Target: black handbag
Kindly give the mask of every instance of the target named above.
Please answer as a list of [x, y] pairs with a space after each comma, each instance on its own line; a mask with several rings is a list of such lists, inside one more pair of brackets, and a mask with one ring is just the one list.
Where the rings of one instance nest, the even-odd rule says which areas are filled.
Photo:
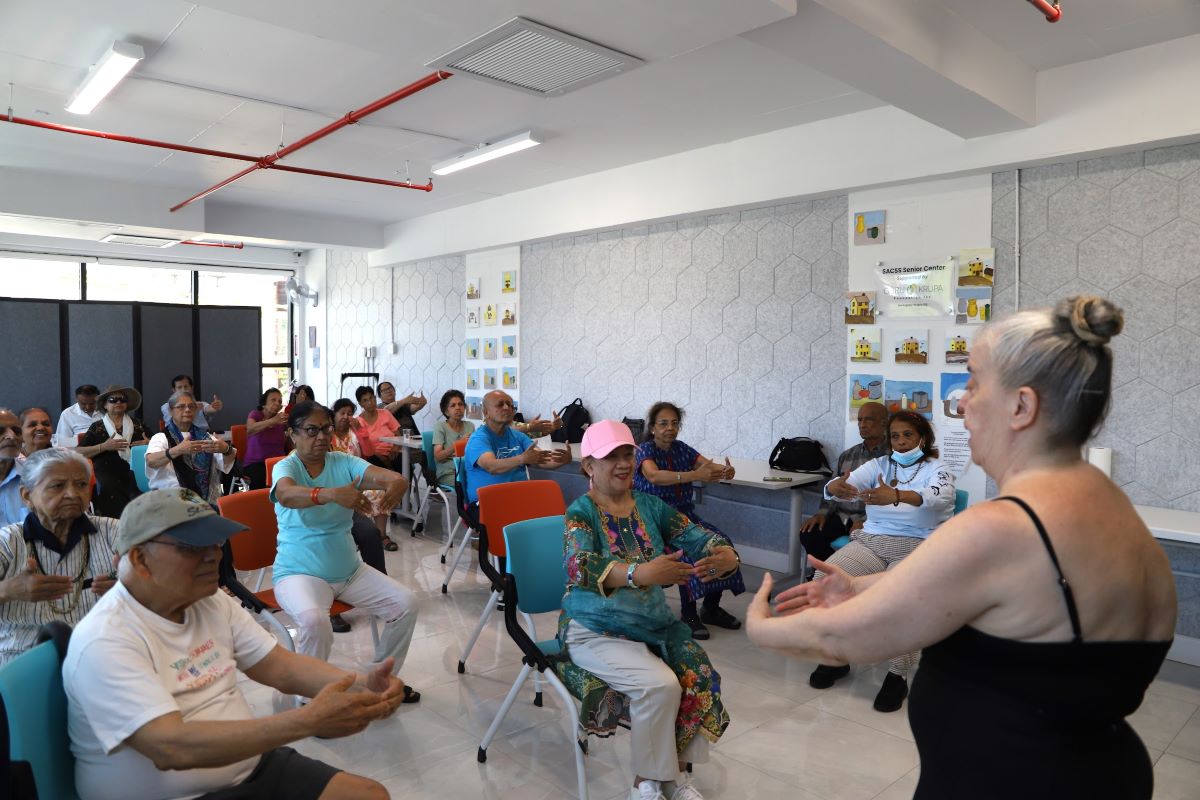
[[826, 458], [820, 443], [808, 437], [785, 438], [779, 440], [769, 458], [769, 466], [774, 469], [793, 472], [814, 473], [832, 475], [832, 471]]

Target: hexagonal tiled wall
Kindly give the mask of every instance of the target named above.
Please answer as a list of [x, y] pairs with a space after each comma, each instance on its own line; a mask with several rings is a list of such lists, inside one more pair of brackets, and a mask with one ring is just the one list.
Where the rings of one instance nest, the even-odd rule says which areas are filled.
[[844, 431], [844, 410], [831, 411], [831, 398], [842, 397], [845, 365], [840, 296], [847, 286], [847, 198], [843, 196], [742, 211], [702, 215], [669, 222], [522, 246], [522, 405], [527, 413], [546, 413], [580, 396], [594, 418], [642, 417], [653, 402], [666, 398], [686, 408], [685, 441], [707, 454], [766, 459], [778, 437], [810, 435], [826, 443], [835, 456]]
[[[326, 397], [329, 403], [341, 396], [352, 397], [358, 382], [349, 379], [343, 388], [338, 381], [342, 372], [378, 371], [382, 379], [392, 381], [400, 392], [423, 390], [431, 402], [416, 420], [423, 428], [432, 425], [442, 391], [464, 385], [463, 354], [465, 331], [464, 303], [465, 271], [463, 256], [452, 256], [415, 262], [390, 269], [368, 269], [365, 253], [349, 251], [330, 251], [327, 259], [328, 351], [325, 355], [328, 384]], [[362, 350], [369, 345], [378, 348], [374, 370], [369, 370]], [[397, 354], [391, 354], [388, 328], [393, 322]], [[389, 311], [389, 298], [394, 298], [394, 309]]]
[[1108, 297], [1125, 309], [1126, 330], [1114, 340], [1114, 399], [1107, 423], [1095, 444], [1113, 447], [1113, 479], [1138, 503], [1200, 511], [1200, 434], [1195, 411], [1200, 408], [1200, 235], [1200, 146], [1183, 145], [1022, 170], [1018, 188], [1011, 172], [993, 175], [993, 241], [1000, 265], [994, 305], [999, 315], [1014, 309], [1012, 258], [1015, 190], [1020, 192], [1021, 308], [1045, 306], [1065, 296], [1085, 292]]

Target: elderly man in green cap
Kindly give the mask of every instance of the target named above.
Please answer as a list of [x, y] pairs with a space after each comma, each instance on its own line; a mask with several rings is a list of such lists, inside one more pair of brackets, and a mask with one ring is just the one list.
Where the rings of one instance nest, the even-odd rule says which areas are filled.
[[[118, 529], [119, 580], [74, 630], [63, 669], [72, 750], [76, 758], [76, 783], [82, 800], [194, 798], [225, 800], [236, 798], [388, 798], [381, 784], [300, 755], [285, 744], [311, 736], [340, 737], [357, 733], [375, 720], [391, 716], [403, 699], [404, 684], [391, 674], [391, 658], [365, 676], [283, 649], [237, 602], [218, 589], [221, 545], [244, 527], [215, 513], [201, 497], [186, 489], [164, 489], [139, 496], [125, 508]], [[305, 706], [256, 719], [236, 682], [238, 672], [284, 693], [313, 698]]]

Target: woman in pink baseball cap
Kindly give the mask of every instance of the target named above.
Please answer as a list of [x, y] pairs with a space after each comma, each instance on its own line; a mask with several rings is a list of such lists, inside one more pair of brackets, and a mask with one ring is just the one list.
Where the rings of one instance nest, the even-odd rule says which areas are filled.
[[[581, 443], [582, 469], [590, 479], [590, 490], [567, 508], [564, 556], [568, 579], [558, 633], [572, 661], [630, 699], [635, 800], [703, 800], [698, 790], [680, 775], [683, 763], [707, 761], [707, 743], [717, 741], [730, 722], [720, 697], [720, 678], [702, 647], [692, 639], [691, 629], [669, 609], [662, 587], [686, 583], [693, 574], [705, 582], [735, 574], [741, 562], [727, 538], [692, 522], [653, 495], [632, 491], [636, 445], [628, 428], [618, 421], [603, 420], [588, 426]], [[695, 566], [680, 561], [683, 552], [693, 559]]]

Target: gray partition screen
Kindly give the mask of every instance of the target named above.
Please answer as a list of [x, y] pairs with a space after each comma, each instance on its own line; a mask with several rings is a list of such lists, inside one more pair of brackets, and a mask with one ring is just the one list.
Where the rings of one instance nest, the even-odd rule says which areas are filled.
[[72, 303], [67, 306], [68, 313], [70, 384], [72, 388], [81, 384], [95, 384], [102, 390], [108, 385], [135, 386], [135, 363], [133, 341], [133, 308], [132, 304]]
[[[172, 378], [179, 374], [196, 375], [193, 354], [193, 309], [189, 306], [167, 305], [145, 305], [140, 308], [141, 320], [140, 332], [141, 344], [141, 388], [144, 405], [143, 420], [148, 430], [156, 432], [161, 416], [161, 406], [169, 398]], [[229, 421], [222, 419], [213, 421], [217, 427], [226, 428]]]
[[232, 424], [244, 423], [246, 417], [256, 406], [263, 390], [261, 362], [261, 308], [222, 308], [200, 307], [198, 311], [199, 325], [197, 336], [199, 347], [199, 385], [197, 389], [208, 400], [215, 393], [219, 395], [225, 407], [219, 416], [215, 427], [226, 428]]
[[15, 413], [28, 406], [44, 406], [55, 423], [61, 410], [62, 378], [60, 324], [60, 303], [53, 302], [0, 301], [0, 341], [4, 342], [12, 371], [0, 389], [0, 406], [10, 407]]

